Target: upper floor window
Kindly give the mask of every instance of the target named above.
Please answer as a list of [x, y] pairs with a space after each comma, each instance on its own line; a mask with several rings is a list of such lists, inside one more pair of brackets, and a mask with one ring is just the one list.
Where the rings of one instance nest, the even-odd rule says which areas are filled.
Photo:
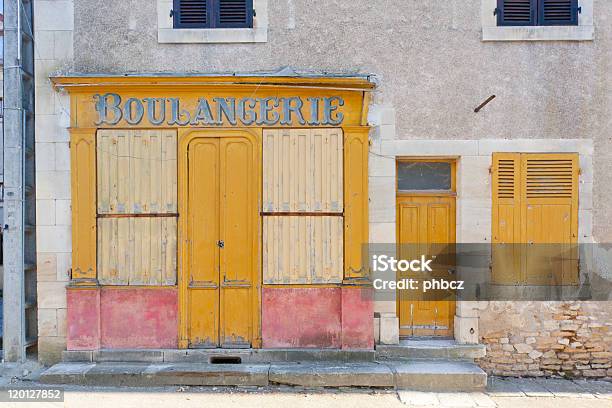
[[497, 0], [498, 3], [496, 11], [497, 21], [498, 26], [549, 26], [578, 25], [578, 15], [581, 11], [577, 0]]
[[173, 0], [173, 6], [172, 15], [174, 28], [253, 28], [253, 0]]

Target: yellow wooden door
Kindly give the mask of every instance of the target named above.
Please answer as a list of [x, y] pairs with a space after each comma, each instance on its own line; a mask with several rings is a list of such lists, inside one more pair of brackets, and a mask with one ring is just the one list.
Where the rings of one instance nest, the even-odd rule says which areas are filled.
[[187, 297], [188, 309], [188, 319], [187, 323], [189, 343], [190, 347], [217, 347], [219, 343], [219, 267], [220, 249], [218, 245], [219, 237], [219, 196], [220, 192], [219, 183], [220, 170], [219, 155], [219, 138], [196, 138], [190, 144], [188, 150], [188, 183], [189, 187], [188, 200], [188, 227], [187, 231], [189, 243], [188, 258], [188, 278], [184, 283], [188, 285]]
[[189, 244], [187, 254], [188, 279], [182, 281], [187, 287], [187, 334], [189, 347], [250, 347], [256, 335], [254, 331], [253, 308], [257, 308], [257, 272], [255, 255], [257, 248], [257, 175], [253, 170], [254, 153], [252, 143], [248, 138], [238, 137], [216, 138], [211, 136], [192, 139], [187, 148], [188, 164], [187, 232]]
[[[456, 238], [456, 203], [454, 195], [399, 195], [397, 199], [397, 215], [399, 254], [400, 259], [419, 259], [423, 254], [429, 259], [436, 257], [432, 266], [433, 271], [424, 273], [406, 272], [398, 272], [398, 279], [414, 278], [420, 281], [434, 279], [452, 279], [455, 272], [453, 248]], [[432, 290], [426, 293], [414, 290], [398, 290], [398, 307], [401, 336], [453, 336], [453, 321], [455, 309], [454, 293], [448, 291]]]
[[256, 285], [255, 281], [257, 245], [256, 241], [257, 233], [256, 216], [257, 218], [256, 184], [257, 176], [252, 170], [253, 146], [247, 138], [220, 138], [220, 243], [220, 279], [221, 283], [220, 302], [221, 315], [220, 332], [220, 346], [225, 347], [250, 347], [253, 337], [252, 307], [254, 307], [253, 295]]

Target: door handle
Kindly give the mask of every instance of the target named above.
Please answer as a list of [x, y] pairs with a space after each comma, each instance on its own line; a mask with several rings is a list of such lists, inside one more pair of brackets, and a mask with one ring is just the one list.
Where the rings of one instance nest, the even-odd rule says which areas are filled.
[[218, 247], [220, 248], [224, 248], [224, 242], [223, 240], [219, 240], [217, 243]]

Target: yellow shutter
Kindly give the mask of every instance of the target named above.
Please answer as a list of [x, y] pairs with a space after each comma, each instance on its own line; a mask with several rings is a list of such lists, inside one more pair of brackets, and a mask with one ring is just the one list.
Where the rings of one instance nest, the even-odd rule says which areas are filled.
[[265, 284], [289, 284], [338, 283], [342, 282], [343, 272], [343, 226], [342, 217], [332, 216], [269, 216], [264, 218], [263, 227], [263, 275]]
[[343, 246], [344, 175], [343, 134], [342, 129], [270, 129], [263, 132], [263, 275], [265, 284], [312, 284], [341, 283], [343, 275]]
[[577, 244], [578, 222], [578, 158], [577, 154], [495, 153], [493, 157], [493, 220], [492, 224], [493, 242], [493, 281], [500, 284], [523, 283], [534, 285], [563, 284], [573, 284], [577, 282], [578, 274]]
[[492, 178], [493, 182], [492, 235], [493, 248], [492, 253], [492, 263], [493, 281], [500, 284], [507, 284], [518, 283], [520, 279], [521, 262], [520, 255], [520, 245], [515, 245], [520, 242], [521, 225], [520, 188], [520, 154], [514, 153], [495, 153], [493, 157]]
[[524, 259], [525, 282], [529, 284], [571, 284], [577, 282], [577, 261], [576, 248], [578, 229], [578, 179], [579, 171], [577, 154], [523, 154], [521, 159], [522, 181], [522, 212], [524, 220], [522, 227], [522, 242], [526, 243]]
[[343, 138], [341, 129], [281, 129], [264, 131], [263, 142], [263, 212], [326, 212], [343, 213]]
[[97, 263], [98, 279], [101, 284], [116, 285], [174, 285], [176, 281], [177, 189], [176, 132], [169, 130], [99, 130], [97, 134], [97, 232]]

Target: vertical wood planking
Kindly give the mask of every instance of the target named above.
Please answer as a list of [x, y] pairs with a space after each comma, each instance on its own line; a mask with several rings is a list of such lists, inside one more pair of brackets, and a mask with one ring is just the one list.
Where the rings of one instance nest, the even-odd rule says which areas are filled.
[[331, 212], [342, 213], [344, 208], [343, 163], [343, 138], [341, 129], [277, 129], [264, 131], [263, 198], [263, 211], [270, 212]]
[[172, 218], [100, 218], [98, 222], [98, 279], [101, 284], [112, 285], [173, 285], [176, 281], [176, 219]]
[[168, 130], [99, 130], [98, 135], [97, 162], [98, 176], [98, 214], [120, 214], [175, 213], [177, 209], [177, 147], [176, 132]]
[[[177, 143], [176, 132], [172, 130], [121, 130], [99, 130], [97, 136], [97, 191], [98, 195], [97, 206], [98, 214], [165, 214], [177, 212]], [[177, 223], [174, 217], [98, 218], [97, 255], [98, 278], [101, 284], [116, 285], [174, 285], [176, 281], [177, 245]]]
[[308, 284], [341, 283], [343, 275], [343, 226], [342, 217], [332, 216], [305, 216], [301, 217], [285, 216], [264, 217], [263, 223], [264, 239], [263, 258], [264, 272], [264, 284]]

